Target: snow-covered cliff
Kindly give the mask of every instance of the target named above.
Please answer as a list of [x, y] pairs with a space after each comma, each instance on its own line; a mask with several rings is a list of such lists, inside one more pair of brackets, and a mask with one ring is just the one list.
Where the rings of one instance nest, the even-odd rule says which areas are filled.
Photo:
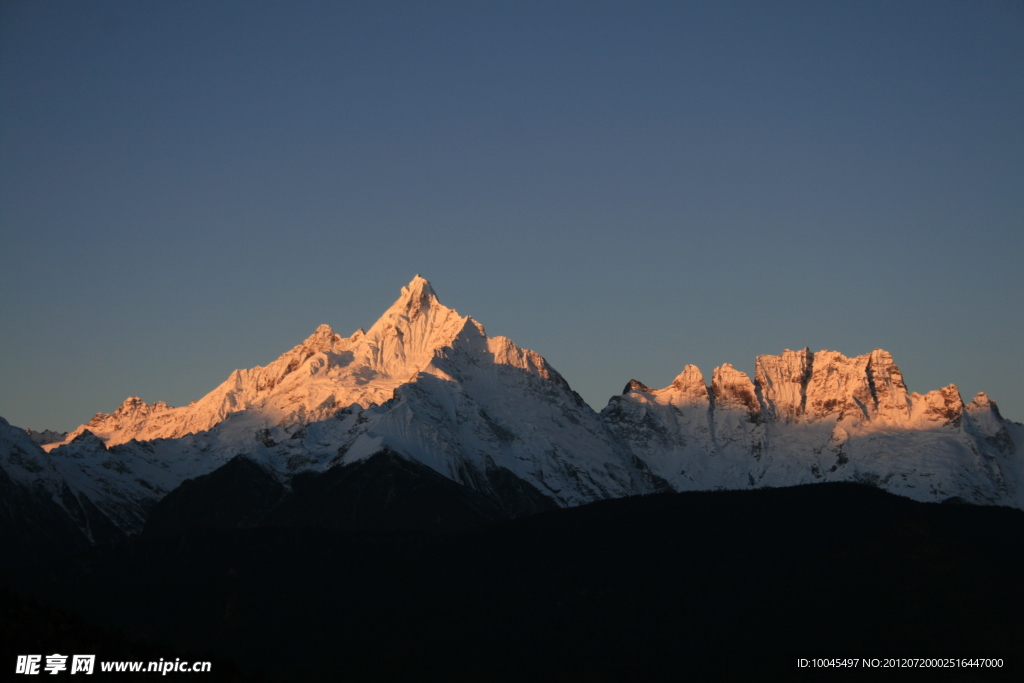
[[1004, 420], [983, 393], [966, 406], [954, 385], [924, 394], [910, 393], [892, 356], [881, 349], [851, 359], [831, 350], [813, 353], [806, 349], [757, 357], [755, 381], [728, 365], [715, 369], [709, 393], [705, 397], [700, 371], [689, 365], [671, 386], [654, 391], [633, 380], [623, 395], [613, 397], [601, 415], [620, 443], [678, 490], [756, 486], [783, 486], [833, 480], [865, 481], [920, 501], [939, 501], [955, 497], [971, 502], [1024, 507], [1024, 491], [1020, 485], [1021, 457], [1017, 450], [1020, 426]]

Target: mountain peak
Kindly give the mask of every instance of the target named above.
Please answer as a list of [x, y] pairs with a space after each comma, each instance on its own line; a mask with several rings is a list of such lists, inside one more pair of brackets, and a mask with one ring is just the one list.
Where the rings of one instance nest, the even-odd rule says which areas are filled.
[[431, 299], [437, 300], [436, 293], [428, 280], [417, 273], [407, 286], [403, 287], [401, 291], [401, 298], [407, 298], [412, 301], [425, 302], [429, 303]]
[[407, 286], [407, 288], [412, 289], [418, 287], [425, 287], [433, 292], [430, 282], [420, 274], [416, 274]]
[[95, 449], [106, 450], [106, 447], [103, 440], [96, 436], [92, 431], [85, 429], [71, 440], [70, 443], [82, 446], [89, 446]]
[[708, 402], [708, 390], [701, 372], [697, 366], [689, 364], [684, 367], [682, 372], [677, 376], [669, 387], [677, 397], [674, 401], [681, 401], [685, 403]]
[[649, 393], [650, 391], [649, 387], [635, 379], [631, 379], [624, 389], [622, 393], [627, 394], [633, 391], [645, 393]]
[[384, 320], [393, 323], [399, 318], [403, 318], [408, 321], [412, 321], [421, 314], [435, 308], [443, 308], [440, 303], [434, 290], [429, 281], [417, 274], [407, 286], [402, 287], [399, 297], [371, 329], [371, 334]]
[[329, 325], [325, 324], [321, 324], [316, 329], [301, 345], [306, 348], [311, 348], [318, 351], [327, 351], [333, 349], [334, 345], [341, 340]]
[[979, 392], [970, 403], [965, 406], [968, 411], [972, 413], [990, 412], [1001, 420], [1002, 418], [997, 405], [985, 392]]

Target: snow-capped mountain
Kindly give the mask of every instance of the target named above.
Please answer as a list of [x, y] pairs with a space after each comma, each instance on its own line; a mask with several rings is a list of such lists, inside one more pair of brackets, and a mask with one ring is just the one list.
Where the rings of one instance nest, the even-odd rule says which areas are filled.
[[553, 504], [572, 505], [655, 490], [659, 484], [613, 440], [598, 416], [539, 355], [501, 337], [488, 338], [481, 324], [442, 305], [427, 280], [417, 276], [371, 329], [343, 338], [322, 325], [304, 342], [265, 367], [234, 371], [218, 388], [188, 406], [175, 407], [131, 397], [111, 414], [99, 414], [59, 443], [47, 444], [48, 457], [33, 443], [34, 456], [52, 469], [40, 477], [52, 491], [68, 488], [76, 501], [87, 500], [126, 534], [141, 532], [150, 507], [184, 480], [209, 473], [241, 454], [259, 463], [283, 483], [303, 472], [320, 472], [357, 462], [386, 451], [423, 464], [446, 478], [486, 494], [511, 516]]
[[715, 369], [709, 391], [698, 368], [688, 365], [670, 386], [655, 391], [634, 380], [602, 410], [602, 417], [620, 443], [676, 490], [794, 485], [819, 481], [852, 480], [872, 483], [888, 490], [920, 501], [939, 501], [955, 497], [970, 502], [1024, 507], [1021, 456], [1016, 449], [1024, 434], [1022, 426], [1002, 419], [995, 404], [982, 393], [966, 406], [954, 385], [922, 395], [908, 392], [901, 373], [890, 354], [880, 349], [851, 359], [831, 350], [813, 353], [806, 349], [757, 357], [755, 380], [727, 365]]
[[429, 283], [418, 275], [371, 329], [343, 338], [323, 324], [308, 339], [265, 367], [234, 371], [218, 388], [188, 406], [176, 407], [129, 398], [111, 414], [99, 414], [58, 442], [39, 447], [26, 432], [0, 424], [0, 464], [11, 489], [30, 492], [50, 510], [62, 509], [83, 537], [93, 542], [141, 532], [152, 507], [184, 481], [211, 473], [241, 454], [289, 491], [294, 478], [353, 466], [379, 454], [416, 464], [402, 478], [430, 470], [483, 496], [472, 505], [494, 506], [510, 517], [555, 505], [565, 506], [655, 491], [780, 486], [828, 480], [862, 480], [919, 500], [959, 499], [1024, 507], [1020, 445], [1024, 427], [1004, 420], [984, 394], [965, 406], [954, 386], [922, 395], [908, 393], [899, 369], [884, 350], [850, 359], [836, 352], [785, 351], [781, 356], [759, 356], [754, 380], [727, 364], [713, 370], [710, 387], [697, 367], [687, 365], [670, 386], [655, 391], [634, 380], [597, 415], [543, 358], [503, 337], [488, 337], [480, 323], [441, 304]]
[[267, 366], [233, 372], [219, 387], [189, 406], [173, 408], [161, 402], [150, 405], [132, 396], [110, 415], [100, 414], [71, 433], [66, 441], [46, 447], [59, 450], [89, 431], [109, 447], [143, 440], [188, 438], [179, 442], [188, 451], [216, 452], [225, 458], [259, 449], [268, 466], [287, 475], [306, 468], [321, 468], [365, 458], [387, 446], [462, 484], [486, 487], [487, 471], [505, 470], [566, 505], [650, 490], [644, 475], [612, 440], [597, 416], [542, 357], [502, 337], [489, 338], [480, 323], [441, 304], [428, 281], [416, 275], [397, 300], [370, 329], [342, 339], [323, 324], [308, 339]]
[[231, 414], [238, 420], [242, 412], [253, 429], [283, 429], [288, 430], [332, 416], [337, 410], [354, 404], [366, 407], [391, 399], [394, 390], [428, 367], [437, 351], [451, 345], [467, 327], [477, 323], [440, 304], [429, 282], [417, 275], [403, 291], [400, 297], [367, 332], [359, 329], [351, 337], [343, 338], [326, 325], [319, 326], [309, 338], [265, 367], [234, 371], [218, 388], [188, 406], [172, 407], [161, 401], [149, 405], [137, 397], [130, 397], [111, 414], [98, 414], [88, 423], [71, 432], [64, 444], [87, 430], [101, 438], [109, 447], [129, 441], [179, 437], [213, 428]]

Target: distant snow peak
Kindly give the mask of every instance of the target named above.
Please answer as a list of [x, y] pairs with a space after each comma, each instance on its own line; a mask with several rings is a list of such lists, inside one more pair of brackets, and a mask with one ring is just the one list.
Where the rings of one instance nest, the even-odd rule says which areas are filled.
[[997, 421], [1002, 420], [994, 403], [982, 393], [965, 406], [957, 387], [952, 385], [923, 394], [909, 393], [900, 370], [887, 351], [880, 349], [850, 359], [838, 352], [824, 350], [814, 353], [806, 348], [798, 351], [786, 349], [779, 355], [758, 355], [754, 381], [728, 363], [714, 369], [710, 393], [698, 368], [689, 364], [668, 387], [653, 390], [636, 380], [630, 380], [622, 396], [648, 395], [657, 403], [680, 406], [705, 404], [712, 397], [715, 411], [739, 411], [747, 413], [753, 421], [766, 419], [776, 424], [836, 424], [840, 434], [853, 429], [924, 429], [942, 426], [958, 427], [965, 409], [978, 421], [987, 414]]
[[682, 372], [674, 379], [670, 387], [680, 392], [684, 395], [694, 395], [698, 397], [707, 398], [707, 389], [703, 375], [697, 366], [688, 363], [684, 368]]
[[124, 400], [120, 406], [109, 416], [102, 416], [120, 419], [130, 419], [141, 414], [147, 415], [154, 412], [159, 412], [170, 409], [169, 405], [162, 401], [158, 401], [151, 405], [147, 403], [138, 396], [130, 396]]
[[712, 379], [712, 393], [715, 399], [716, 410], [739, 410], [747, 412], [750, 416], [756, 416], [760, 414], [761, 408], [757, 398], [755, 387], [748, 375], [736, 369], [730, 364], [726, 363], [714, 369]]
[[970, 404], [966, 405], [967, 410], [972, 413], [990, 412], [997, 418], [1002, 419], [996, 402], [991, 400], [984, 392], [978, 392]]
[[400, 385], [414, 380], [422, 371], [446, 377], [454, 370], [438, 362], [458, 349], [460, 353], [478, 356], [485, 353], [491, 361], [535, 368], [546, 377], [546, 364], [505, 339], [488, 340], [481, 324], [442, 305], [430, 283], [418, 274], [367, 332], [359, 328], [349, 339], [340, 336], [328, 325], [322, 324], [304, 341], [265, 366], [233, 371], [221, 385], [199, 400], [177, 409], [160, 402], [150, 405], [133, 395], [111, 414], [100, 413], [66, 437], [65, 443], [88, 429], [110, 447], [134, 439], [176, 438], [209, 430], [233, 415], [233, 429], [255, 431], [277, 428], [291, 432], [308, 423], [330, 417], [339, 407], [355, 405], [366, 407], [387, 402]]
[[865, 481], [919, 500], [939, 501], [954, 496], [973, 502], [1024, 505], [1024, 468], [1016, 446], [1024, 442], [1024, 427], [1002, 419], [995, 404], [981, 393], [966, 406], [954, 384], [925, 394], [910, 393], [890, 353], [880, 349], [850, 359], [836, 351], [784, 350], [781, 354], [757, 356], [753, 378], [726, 363], [712, 370], [709, 385], [698, 367], [687, 364], [668, 386], [656, 390], [634, 379], [596, 415], [542, 356], [503, 337], [488, 337], [481, 323], [441, 304], [430, 282], [417, 275], [373, 325], [345, 339], [323, 324], [306, 339], [265, 366], [236, 370], [207, 396], [177, 409], [131, 396], [110, 414], [100, 414], [68, 436], [48, 460], [23, 431], [0, 439], [0, 465], [27, 486], [45, 475], [49, 492], [60, 492], [64, 484], [85, 495], [125, 533], [138, 533], [153, 502], [188, 478], [207, 473], [243, 453], [287, 483], [295, 474], [359, 462], [386, 451], [414, 461], [515, 509], [537, 497], [562, 506], [653, 491], [782, 486], [832, 480]]
[[343, 340], [339, 335], [335, 334], [332, 328], [326, 324], [321, 324], [316, 329], [303, 343], [303, 346], [314, 349], [318, 351], [328, 351], [334, 349], [332, 348]]
[[437, 297], [435, 291], [429, 281], [417, 274], [410, 282], [407, 286], [403, 287], [401, 291], [403, 297], [407, 297], [410, 303], [422, 307], [429, 307], [432, 301], [436, 301]]
[[[144, 424], [157, 416], [164, 416], [177, 410], [160, 400], [150, 405], [137, 396], [129, 396], [111, 413], [98, 413], [87, 423], [64, 435], [63, 439], [55, 440], [41, 444], [46, 451], [51, 451], [61, 445], [72, 442], [78, 437], [86, 433], [101, 441], [112, 445], [139, 437], [137, 425]], [[111, 436], [122, 432], [127, 435], [125, 438], [111, 441]]]

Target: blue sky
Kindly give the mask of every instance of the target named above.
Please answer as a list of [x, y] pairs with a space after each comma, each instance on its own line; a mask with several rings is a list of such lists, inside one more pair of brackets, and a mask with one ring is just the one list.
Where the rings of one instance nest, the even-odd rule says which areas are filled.
[[236, 368], [266, 364], [326, 322], [344, 335], [373, 322], [417, 272], [430, 279], [444, 303], [545, 356], [597, 410], [631, 378], [663, 387], [689, 362], [706, 373], [726, 361], [751, 374], [755, 356], [806, 346], [857, 355], [882, 347], [892, 352], [912, 390], [923, 392], [956, 382], [965, 398], [986, 390], [1011, 419], [1024, 420], [1024, 4], [1017, 2], [428, 3], [16, 2], [0, 3], [0, 415], [21, 426], [67, 430], [133, 395], [180, 405], [205, 394]]

